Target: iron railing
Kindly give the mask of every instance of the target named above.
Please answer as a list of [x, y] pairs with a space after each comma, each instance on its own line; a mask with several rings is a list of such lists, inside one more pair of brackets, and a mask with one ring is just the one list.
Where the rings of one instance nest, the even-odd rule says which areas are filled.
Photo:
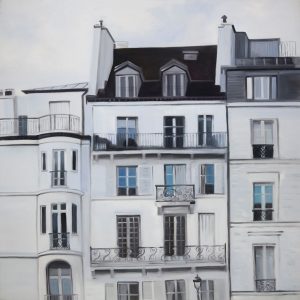
[[252, 145], [253, 151], [253, 158], [259, 158], [264, 159], [269, 158], [273, 158], [274, 152], [274, 145], [270, 144], [254, 144]]
[[186, 133], [179, 135], [166, 135], [162, 133], [146, 133], [114, 134], [94, 134], [94, 151], [117, 150], [153, 149], [169, 149], [192, 148], [223, 148], [227, 146], [226, 132], [213, 132], [211, 133]]
[[187, 185], [156, 185], [156, 201], [193, 201], [195, 198], [195, 190], [194, 185], [189, 185], [185, 184]]
[[[226, 249], [225, 245], [201, 246], [188, 246], [180, 247], [180, 251], [177, 251], [175, 246], [173, 253], [179, 253], [183, 255], [169, 255], [168, 250], [163, 247], [145, 247], [123, 248], [90, 248], [90, 254], [91, 264], [102, 265], [109, 264], [136, 263], [156, 263], [179, 262], [188, 262], [211, 263], [225, 264], [226, 260]], [[124, 257], [123, 253], [128, 255]]]
[[50, 171], [51, 175], [51, 186], [54, 187], [62, 186], [66, 186], [67, 172], [67, 171], [62, 170], [59, 170], [55, 171]]
[[50, 241], [50, 249], [53, 250], [65, 249], [69, 250], [70, 248], [69, 237], [69, 233], [49, 233]]
[[78, 295], [74, 294], [70, 295], [45, 295], [44, 300], [78, 300]]
[[20, 136], [35, 135], [48, 132], [59, 131], [65, 131], [77, 133], [81, 132], [80, 123], [80, 117], [68, 114], [50, 114], [52, 115], [47, 115], [37, 118], [29, 118], [26, 116], [21, 116], [18, 118], [4, 118], [0, 119], [0, 136]]
[[253, 211], [253, 220], [256, 221], [271, 221], [273, 218], [273, 209], [270, 208], [266, 209], [262, 209], [254, 208]]
[[255, 280], [256, 286], [256, 291], [261, 292], [272, 292], [276, 290], [276, 280], [274, 279], [258, 279], [260, 280]]
[[253, 58], [240, 58], [235, 60], [237, 66], [272, 66], [274, 65], [279, 66], [294, 65], [298, 65], [300, 62], [300, 58], [298, 57], [257, 57]]

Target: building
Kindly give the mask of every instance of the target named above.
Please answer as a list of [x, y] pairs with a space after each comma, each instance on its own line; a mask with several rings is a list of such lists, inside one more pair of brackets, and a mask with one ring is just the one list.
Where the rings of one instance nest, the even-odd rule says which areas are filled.
[[218, 52], [224, 53], [219, 63], [220, 71], [219, 81], [227, 95], [228, 133], [229, 137], [230, 229], [230, 258], [231, 292], [232, 300], [251, 299], [300, 299], [300, 286], [299, 259], [300, 239], [299, 196], [300, 192], [299, 179], [300, 175], [299, 136], [297, 129], [299, 124], [300, 102], [299, 80], [300, 82], [299, 58], [295, 57], [295, 43], [282, 42], [278, 39], [250, 39], [245, 32], [237, 32], [232, 24], [223, 23], [219, 28], [219, 37]]
[[85, 281], [87, 299], [157, 299], [197, 299], [193, 282], [197, 273], [202, 279], [202, 299], [229, 299], [229, 287], [227, 257], [227, 199], [226, 166], [227, 158], [226, 105], [225, 96], [214, 83], [217, 51], [217, 46], [176, 47], [172, 48], [114, 48], [114, 41], [107, 28], [100, 24], [95, 27], [95, 42], [92, 63], [90, 87], [87, 97], [87, 134], [93, 136], [93, 146], [91, 158], [91, 178], [90, 243], [91, 249], [90, 272]]
[[[90, 142], [90, 138], [83, 135], [84, 129], [83, 115], [84, 95], [87, 91], [87, 83], [81, 84], [23, 91], [28, 95], [16, 97], [13, 90], [6, 90], [0, 92], [0, 195], [1, 210], [0, 225], [0, 300], [35, 299], [54, 300], [84, 300], [83, 267], [83, 254], [86, 243], [83, 239], [84, 232], [88, 230], [88, 221], [82, 213], [88, 205]], [[54, 294], [70, 295], [64, 298], [49, 296]]]

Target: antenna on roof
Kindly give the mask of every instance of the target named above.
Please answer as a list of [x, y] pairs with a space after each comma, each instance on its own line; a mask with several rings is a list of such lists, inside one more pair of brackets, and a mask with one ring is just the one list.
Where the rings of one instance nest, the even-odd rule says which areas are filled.
[[98, 23], [94, 25], [94, 28], [103, 28], [103, 20], [99, 20], [99, 25]]
[[220, 18], [222, 19], [223, 23], [227, 23], [227, 17], [228, 16], [224, 15]]
[[99, 20], [100, 25], [101, 29], [103, 26], [103, 20]]

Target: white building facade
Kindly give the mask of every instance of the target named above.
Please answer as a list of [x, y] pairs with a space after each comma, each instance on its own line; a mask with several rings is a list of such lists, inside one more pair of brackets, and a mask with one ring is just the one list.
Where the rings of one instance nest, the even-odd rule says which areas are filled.
[[219, 29], [220, 39], [228, 43], [219, 45], [218, 51], [222, 51], [222, 47], [227, 47], [232, 49], [232, 64], [225, 65], [221, 72], [227, 96], [229, 151], [230, 235], [230, 266], [232, 299], [300, 299], [299, 251], [300, 247], [299, 202], [300, 187], [298, 181], [300, 174], [297, 127], [299, 123], [299, 79], [299, 59], [295, 57], [295, 49], [293, 44], [283, 43], [278, 39], [250, 40], [245, 32], [236, 32], [231, 24], [222, 24]]

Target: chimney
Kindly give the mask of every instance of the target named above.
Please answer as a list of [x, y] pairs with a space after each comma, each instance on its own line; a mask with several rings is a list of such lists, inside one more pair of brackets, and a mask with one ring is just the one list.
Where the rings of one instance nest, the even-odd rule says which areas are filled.
[[88, 94], [93, 95], [97, 95], [98, 89], [104, 89], [105, 83], [108, 79], [113, 63], [113, 53], [115, 41], [107, 28], [103, 26], [103, 22], [101, 19], [98, 24], [94, 25], [94, 33], [92, 53], [91, 62], [90, 74], [89, 85], [89, 89]]
[[215, 77], [215, 84], [221, 86], [221, 90], [223, 93], [226, 89], [225, 75], [222, 71], [222, 67], [227, 66], [235, 66], [235, 30], [232, 24], [227, 23], [227, 16], [223, 15], [222, 18], [223, 22], [218, 28], [218, 36], [217, 57]]

